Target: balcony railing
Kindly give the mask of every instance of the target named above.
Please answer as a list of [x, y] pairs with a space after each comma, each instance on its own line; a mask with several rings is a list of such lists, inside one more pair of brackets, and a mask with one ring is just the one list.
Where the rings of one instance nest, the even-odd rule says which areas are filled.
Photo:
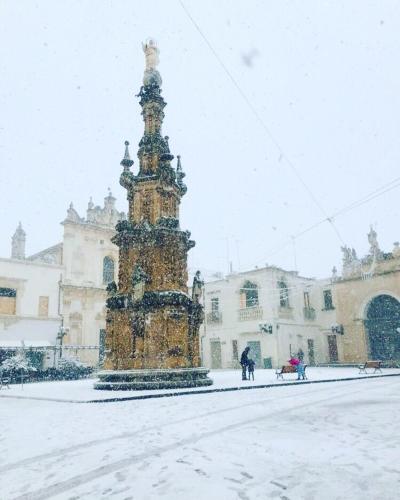
[[214, 311], [207, 313], [206, 318], [207, 324], [218, 324], [222, 323], [222, 312], [218, 311]]
[[303, 310], [304, 319], [307, 320], [314, 321], [316, 318], [316, 312], [314, 308], [308, 307], [304, 307]]
[[238, 310], [238, 320], [241, 321], [245, 321], [261, 319], [263, 315], [263, 312], [262, 307], [258, 306], [254, 306], [252, 307], [246, 308]]

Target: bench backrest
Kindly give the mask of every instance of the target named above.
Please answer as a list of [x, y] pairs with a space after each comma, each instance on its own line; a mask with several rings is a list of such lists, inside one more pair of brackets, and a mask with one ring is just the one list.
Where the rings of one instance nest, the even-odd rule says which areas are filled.
[[380, 368], [381, 362], [382, 361], [369, 360], [365, 362], [365, 368]]
[[281, 373], [296, 373], [297, 371], [297, 370], [296, 366], [288, 365], [284, 365], [286, 366], [282, 366]]

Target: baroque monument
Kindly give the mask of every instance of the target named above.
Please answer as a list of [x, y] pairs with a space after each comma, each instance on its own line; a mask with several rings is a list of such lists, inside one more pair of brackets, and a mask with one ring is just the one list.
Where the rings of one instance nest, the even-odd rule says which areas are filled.
[[166, 104], [161, 94], [161, 76], [157, 69], [159, 50], [154, 40], [148, 40], [143, 46], [146, 62], [143, 83], [139, 95], [144, 123], [144, 134], [139, 144], [139, 170], [136, 176], [130, 170], [133, 164], [128, 149], [129, 143], [125, 141], [125, 154], [121, 164], [123, 168], [119, 183], [126, 189], [129, 208], [127, 219], [116, 223], [116, 234], [112, 240], [119, 248], [119, 281], [108, 284], [104, 370], [98, 373], [100, 381], [95, 383], [95, 389], [131, 389], [136, 390], [203, 386], [212, 384], [212, 380], [207, 377], [208, 370], [200, 366], [199, 341], [199, 330], [204, 314], [200, 300], [203, 284], [199, 271], [194, 278], [192, 296], [188, 294], [187, 252], [196, 244], [190, 237], [190, 232], [181, 230], [179, 224], [179, 207], [181, 198], [187, 191], [179, 155], [176, 169], [170, 164], [174, 158], [170, 151], [167, 136], [162, 137], [161, 130]]

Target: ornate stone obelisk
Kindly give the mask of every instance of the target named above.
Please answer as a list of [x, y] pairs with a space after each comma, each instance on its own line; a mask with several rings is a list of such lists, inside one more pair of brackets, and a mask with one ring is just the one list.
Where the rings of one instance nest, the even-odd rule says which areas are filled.
[[129, 205], [128, 220], [119, 222], [116, 227], [117, 233], [113, 241], [119, 248], [119, 284], [111, 283], [108, 288], [106, 338], [106, 356], [103, 370], [99, 374], [100, 381], [95, 384], [95, 389], [145, 389], [191, 387], [209, 385], [213, 382], [207, 376], [208, 370], [200, 367], [199, 344], [199, 329], [203, 319], [203, 308], [200, 301], [202, 282], [198, 273], [194, 281], [192, 296], [188, 295], [187, 278], [187, 251], [195, 245], [188, 231], [182, 231], [179, 226], [179, 208], [181, 197], [187, 192], [179, 155], [176, 168], [171, 165], [173, 158], [168, 145], [168, 137], [160, 135], [166, 104], [161, 94], [161, 77], [157, 69], [159, 51], [154, 40], [149, 40], [143, 47], [146, 59], [146, 67], [139, 95], [145, 127], [144, 134], [139, 144], [139, 170], [136, 176], [130, 170], [133, 164], [126, 141], [125, 155], [121, 163], [123, 170], [120, 179], [121, 185], [126, 188]]

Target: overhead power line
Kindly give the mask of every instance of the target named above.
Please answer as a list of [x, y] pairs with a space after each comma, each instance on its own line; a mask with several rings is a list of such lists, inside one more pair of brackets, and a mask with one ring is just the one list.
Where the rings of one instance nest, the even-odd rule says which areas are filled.
[[316, 228], [324, 223], [346, 214], [351, 211], [396, 188], [400, 187], [400, 177], [398, 177], [374, 190], [361, 198], [342, 208], [328, 217], [320, 220], [294, 235], [289, 238], [280, 246], [267, 255], [264, 260], [274, 255], [293, 243], [293, 241]]
[[214, 48], [184, 4], [182, 0], [178, 0], [181, 6], [187, 16], [202, 38], [230, 80], [245, 102], [261, 126], [264, 131], [280, 153], [280, 157], [285, 161], [299, 181], [314, 203], [323, 214], [331, 225], [335, 233], [342, 244], [345, 243], [333, 221], [329, 218], [327, 213], [310, 188], [304, 180], [295, 166], [285, 153], [279, 143], [275, 138], [259, 113], [231, 73], [217, 52]]

